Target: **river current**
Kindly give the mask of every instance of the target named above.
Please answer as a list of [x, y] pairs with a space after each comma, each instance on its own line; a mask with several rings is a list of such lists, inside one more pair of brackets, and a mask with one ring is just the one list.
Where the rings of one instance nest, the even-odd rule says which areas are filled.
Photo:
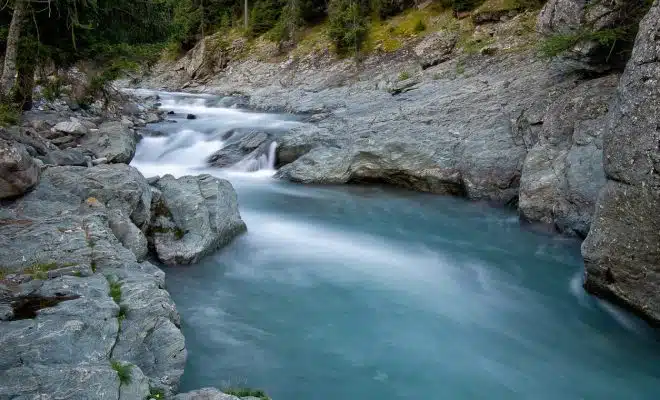
[[[189, 357], [181, 388], [182, 392], [208, 386], [263, 388], [274, 400], [414, 399], [657, 399], [660, 394], [660, 345], [658, 335], [633, 316], [586, 294], [581, 287], [583, 270], [578, 241], [558, 236], [540, 233], [521, 226], [515, 212], [454, 198], [375, 187], [350, 186], [340, 187], [294, 185], [273, 179], [272, 151], [245, 169], [212, 169], [205, 166], [206, 157], [224, 146], [222, 139], [231, 129], [254, 129], [278, 133], [304, 123], [293, 116], [250, 112], [228, 107], [227, 99], [160, 92], [163, 111], [175, 111], [170, 120], [150, 127], [164, 135], [142, 139], [133, 163], [146, 176], [208, 173], [230, 180], [238, 193], [241, 213], [249, 232], [196, 266], [166, 267], [168, 289], [181, 313]], [[198, 118], [187, 120], [189, 112]]]

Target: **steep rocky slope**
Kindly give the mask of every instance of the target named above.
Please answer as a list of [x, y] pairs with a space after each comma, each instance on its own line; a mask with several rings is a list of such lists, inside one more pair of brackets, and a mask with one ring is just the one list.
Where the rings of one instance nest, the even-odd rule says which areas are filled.
[[632, 308], [655, 324], [660, 323], [660, 117], [658, 113], [660, 109], [660, 2], [656, 2], [642, 22], [633, 53], [619, 84], [615, 103], [608, 114], [604, 137], [604, 166], [608, 181], [599, 196], [593, 226], [582, 247], [586, 268], [586, 288], [590, 291], [622, 303]]

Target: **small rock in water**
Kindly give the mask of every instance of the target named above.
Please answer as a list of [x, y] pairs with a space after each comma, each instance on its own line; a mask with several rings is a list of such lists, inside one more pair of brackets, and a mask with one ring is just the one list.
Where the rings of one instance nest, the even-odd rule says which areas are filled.
[[189, 120], [192, 120], [197, 119], [197, 116], [193, 114], [188, 114], [186, 118]]
[[167, 114], [169, 115], [173, 115], [176, 113], [173, 111], [168, 111]]

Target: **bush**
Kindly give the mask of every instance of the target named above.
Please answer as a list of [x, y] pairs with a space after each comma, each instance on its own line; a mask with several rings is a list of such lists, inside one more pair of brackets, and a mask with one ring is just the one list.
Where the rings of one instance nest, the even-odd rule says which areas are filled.
[[415, 4], [415, 0], [372, 0], [370, 4], [371, 10], [376, 14], [382, 19], [390, 17], [400, 13], [409, 8], [413, 7]]
[[403, 81], [409, 79], [411, 76], [409, 72], [407, 71], [403, 71], [399, 74], [398, 79], [399, 81]]
[[414, 32], [419, 33], [425, 31], [427, 27], [422, 19], [419, 19], [416, 23], [414, 27]]
[[457, 12], [461, 12], [473, 10], [482, 4], [485, 0], [441, 0], [441, 5], [446, 8], [450, 8]]
[[331, 0], [329, 8], [329, 28], [328, 33], [329, 37], [335, 45], [336, 49], [339, 54], [345, 54], [349, 52], [356, 52], [360, 50], [366, 38], [368, 30], [367, 23], [367, 19], [363, 11], [357, 1], [345, 0]]

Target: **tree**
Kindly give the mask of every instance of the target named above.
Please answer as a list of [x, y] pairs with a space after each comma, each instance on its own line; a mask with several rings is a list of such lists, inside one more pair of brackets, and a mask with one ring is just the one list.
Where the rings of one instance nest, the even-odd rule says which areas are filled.
[[0, 99], [8, 99], [10, 96], [15, 84], [15, 79], [17, 72], [17, 65], [18, 49], [20, 38], [20, 34], [27, 5], [27, 0], [16, 0], [13, 12], [10, 26], [8, 34], [3, 68], [0, 80]]

